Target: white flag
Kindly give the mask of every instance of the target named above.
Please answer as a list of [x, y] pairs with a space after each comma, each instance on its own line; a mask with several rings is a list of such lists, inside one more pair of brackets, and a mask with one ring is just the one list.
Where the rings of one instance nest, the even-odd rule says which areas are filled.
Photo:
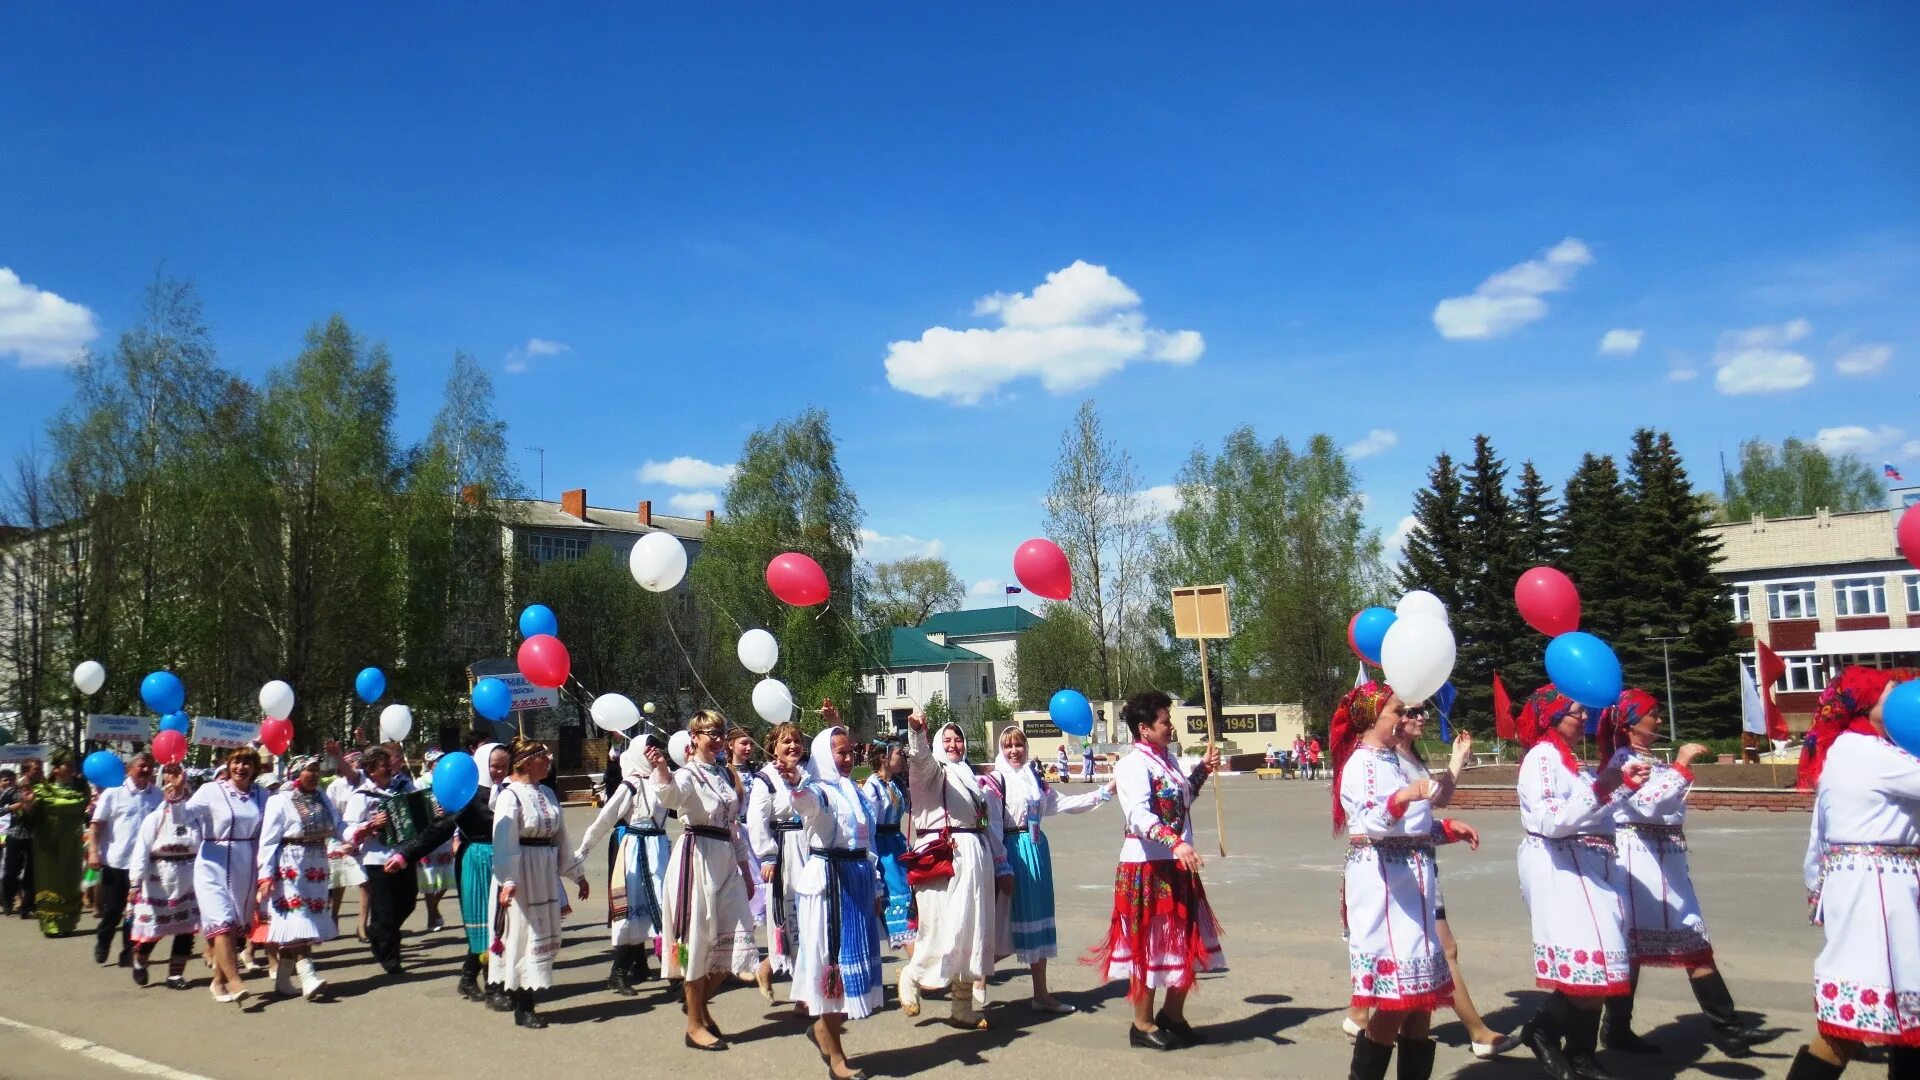
[[1359, 689], [1369, 681], [1365, 664], [1361, 664], [1358, 669], [1355, 680], [1353, 684], [1353, 689]]
[[1740, 671], [1743, 731], [1764, 736], [1768, 732], [1764, 704], [1752, 674], [1743, 662], [1739, 665]]

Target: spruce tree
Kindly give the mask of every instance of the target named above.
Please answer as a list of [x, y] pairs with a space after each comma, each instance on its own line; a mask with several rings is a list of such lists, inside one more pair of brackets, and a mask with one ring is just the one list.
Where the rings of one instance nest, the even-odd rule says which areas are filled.
[[1446, 603], [1450, 612], [1459, 609], [1460, 589], [1465, 564], [1464, 533], [1465, 505], [1458, 472], [1450, 455], [1443, 451], [1436, 458], [1428, 473], [1428, 487], [1415, 493], [1413, 499], [1413, 516], [1417, 525], [1405, 542], [1399, 576], [1403, 591], [1423, 589], [1434, 593]]
[[1517, 554], [1526, 567], [1556, 564], [1559, 553], [1554, 529], [1558, 509], [1556, 500], [1551, 497], [1551, 491], [1530, 460], [1523, 463], [1520, 482], [1514, 493], [1514, 507], [1517, 535]]
[[[1627, 626], [1627, 600], [1631, 587], [1629, 538], [1632, 530], [1632, 508], [1613, 458], [1587, 453], [1563, 489], [1563, 503], [1555, 533], [1562, 553], [1558, 567], [1571, 577], [1579, 591], [1582, 603], [1581, 628], [1617, 647]], [[1533, 655], [1543, 657], [1547, 642], [1539, 634], [1532, 634]]]
[[1508, 668], [1517, 657], [1526, 630], [1513, 601], [1513, 587], [1523, 569], [1518, 550], [1517, 520], [1506, 487], [1507, 469], [1486, 435], [1476, 435], [1474, 457], [1465, 474], [1463, 500], [1465, 509], [1464, 548], [1465, 573], [1458, 584], [1459, 600], [1452, 615], [1459, 653], [1453, 680], [1458, 696], [1455, 708], [1462, 716], [1491, 716], [1491, 682], [1493, 671]]

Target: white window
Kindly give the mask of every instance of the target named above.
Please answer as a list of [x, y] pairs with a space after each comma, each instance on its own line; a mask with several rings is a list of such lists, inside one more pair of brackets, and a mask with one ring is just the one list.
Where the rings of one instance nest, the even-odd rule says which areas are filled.
[[583, 537], [534, 534], [526, 538], [526, 552], [535, 563], [543, 563], [557, 559], [574, 560], [583, 557], [588, 549], [589, 541]]
[[1842, 616], [1884, 615], [1887, 611], [1884, 576], [1847, 578], [1835, 580], [1836, 614]]
[[1812, 619], [1817, 617], [1817, 607], [1815, 599], [1815, 583], [1810, 580], [1767, 585], [1768, 615], [1770, 620]]
[[1743, 624], [1751, 622], [1751, 612], [1750, 595], [1746, 585], [1736, 585], [1730, 595], [1734, 614], [1734, 622]]
[[1903, 579], [1905, 587], [1907, 611], [1911, 614], [1920, 614], [1920, 574], [1906, 574]]
[[1820, 691], [1826, 689], [1827, 673], [1823, 656], [1784, 656], [1785, 676], [1781, 689], [1788, 691]]
[[896, 677], [896, 696], [907, 696], [907, 681], [906, 677]]

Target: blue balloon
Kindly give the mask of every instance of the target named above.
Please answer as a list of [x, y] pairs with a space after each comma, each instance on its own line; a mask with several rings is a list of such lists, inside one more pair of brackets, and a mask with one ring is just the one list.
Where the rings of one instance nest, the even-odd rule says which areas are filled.
[[1882, 719], [1889, 738], [1893, 743], [1910, 754], [1920, 754], [1920, 681], [1907, 681], [1897, 684], [1884, 701]]
[[496, 722], [505, 721], [511, 713], [512, 703], [512, 691], [503, 680], [491, 677], [482, 679], [475, 683], [471, 694], [473, 710], [486, 719]]
[[1364, 659], [1376, 665], [1381, 663], [1381, 647], [1387, 632], [1397, 619], [1395, 611], [1384, 607], [1374, 606], [1362, 610], [1355, 618], [1350, 629], [1351, 643]]
[[1546, 650], [1545, 661], [1549, 677], [1559, 690], [1590, 710], [1604, 709], [1617, 703], [1623, 688], [1621, 665], [1610, 647], [1594, 635], [1580, 631], [1573, 631], [1553, 637]]
[[435, 799], [448, 814], [460, 813], [474, 797], [478, 789], [479, 775], [477, 766], [472, 756], [464, 751], [445, 754], [436, 764], [432, 773], [432, 788]]
[[533, 604], [524, 609], [519, 618], [519, 629], [523, 638], [541, 635], [558, 636], [558, 619], [550, 607], [540, 604]]
[[1053, 694], [1049, 703], [1049, 716], [1053, 723], [1063, 732], [1079, 737], [1086, 737], [1092, 733], [1094, 721], [1093, 709], [1085, 695], [1076, 690], [1064, 689]]
[[88, 755], [83, 761], [82, 772], [86, 779], [92, 784], [103, 789], [115, 787], [123, 783], [126, 777], [124, 764], [116, 753], [106, 750], [99, 750]]
[[150, 710], [163, 716], [179, 711], [184, 703], [185, 695], [184, 683], [174, 674], [166, 671], [156, 671], [143, 678], [140, 689], [141, 698]]
[[361, 670], [355, 678], [355, 692], [365, 704], [372, 705], [384, 695], [386, 688], [386, 676], [378, 667], [368, 667]]
[[191, 726], [190, 718], [183, 712], [176, 712], [161, 718], [158, 724], [158, 729], [162, 731], [176, 731], [184, 736], [190, 732]]

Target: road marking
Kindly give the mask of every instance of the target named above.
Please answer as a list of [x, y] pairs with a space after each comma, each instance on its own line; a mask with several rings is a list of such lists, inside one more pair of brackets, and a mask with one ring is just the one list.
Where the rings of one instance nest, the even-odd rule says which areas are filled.
[[0, 1016], [0, 1025], [30, 1034], [69, 1052], [76, 1053], [95, 1061], [132, 1074], [167, 1080], [211, 1080], [201, 1075], [178, 1070], [128, 1054], [86, 1039]]

